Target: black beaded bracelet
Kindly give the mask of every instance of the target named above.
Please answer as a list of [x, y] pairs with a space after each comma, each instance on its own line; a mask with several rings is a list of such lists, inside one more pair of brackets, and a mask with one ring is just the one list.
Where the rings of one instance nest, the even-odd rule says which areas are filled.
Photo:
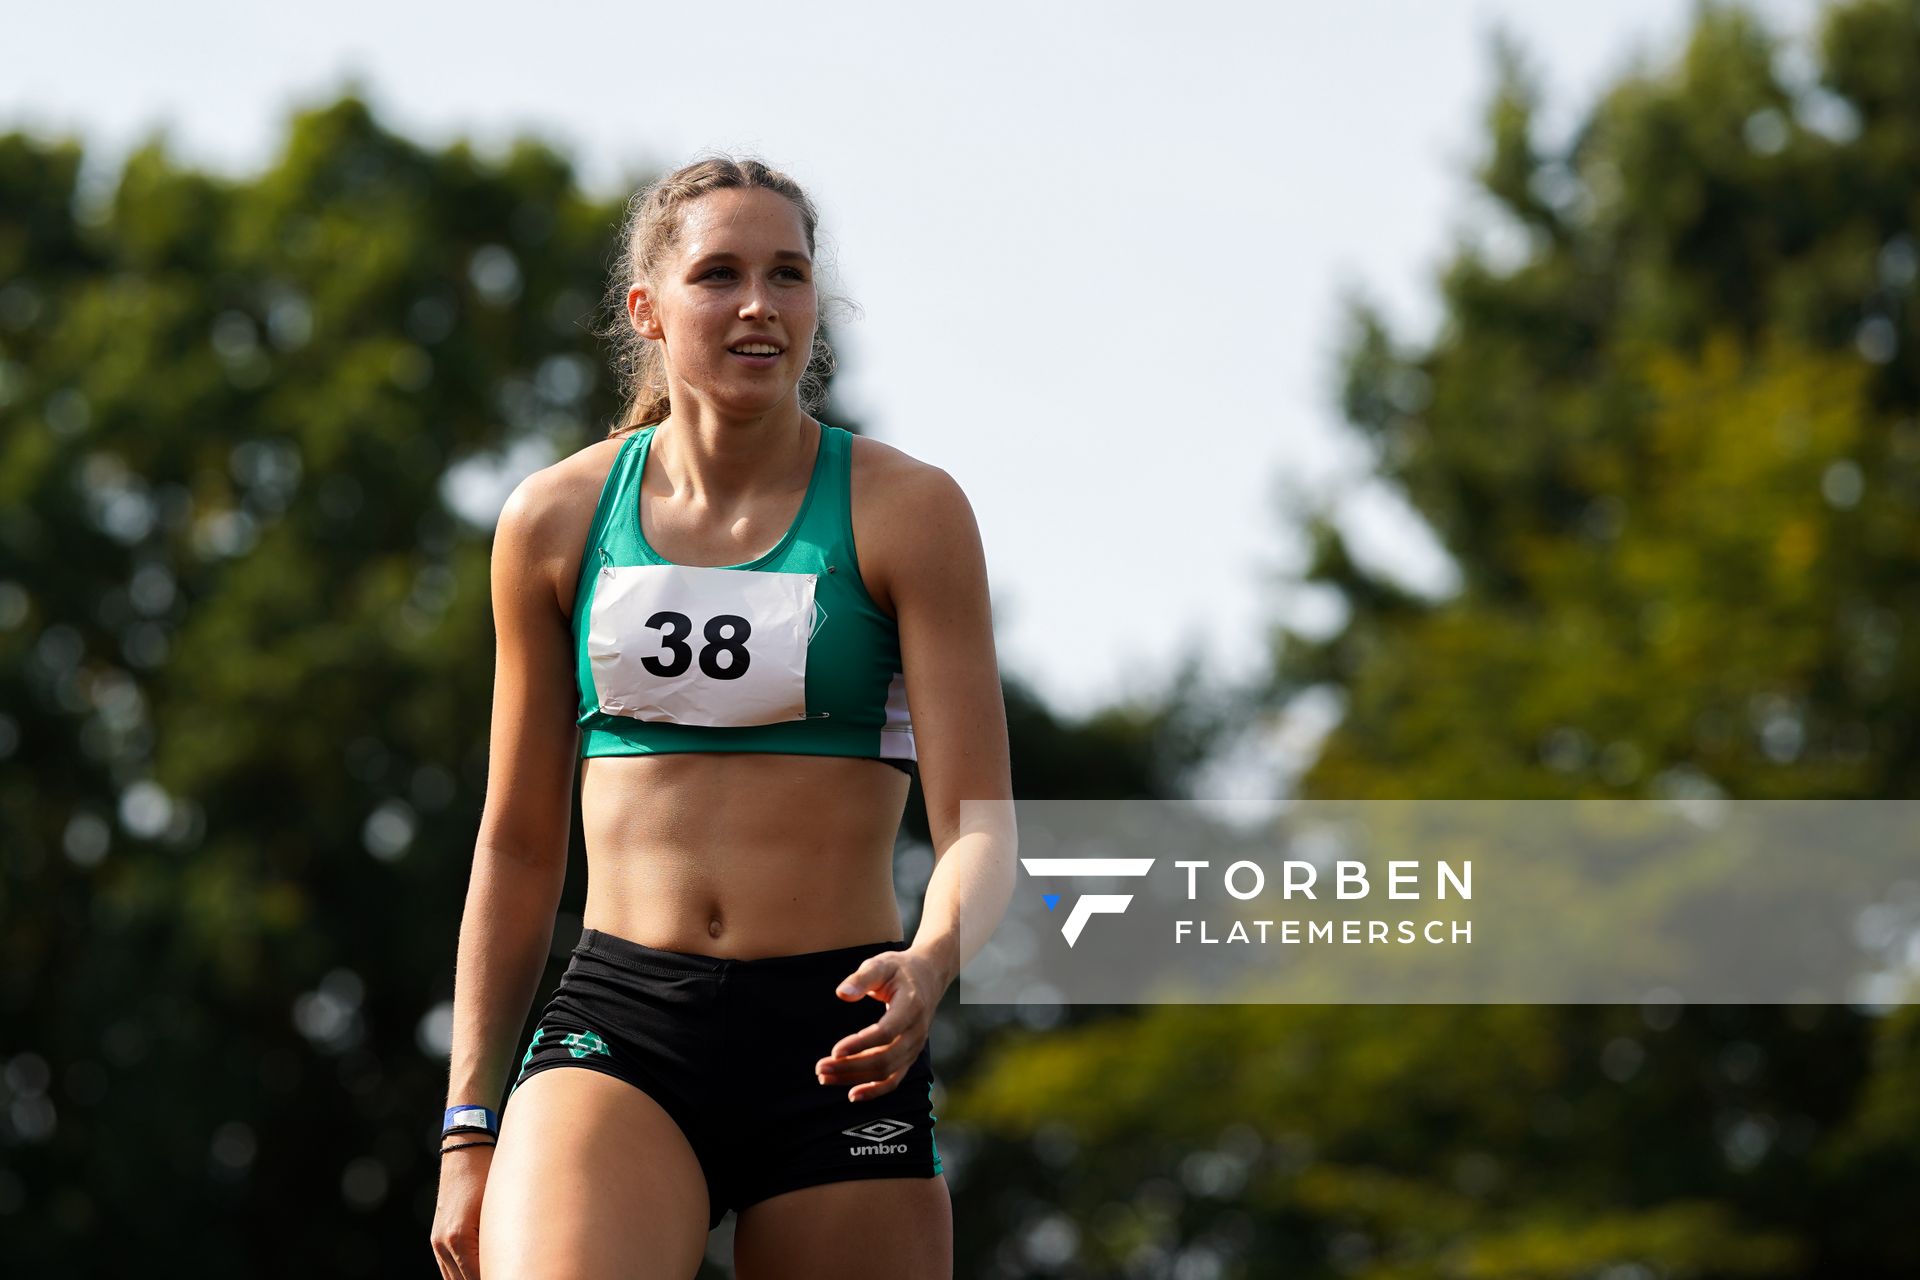
[[449, 1152], [476, 1146], [490, 1147], [498, 1144], [494, 1142], [469, 1142], [448, 1147], [444, 1147], [439, 1150], [439, 1154], [443, 1155]]

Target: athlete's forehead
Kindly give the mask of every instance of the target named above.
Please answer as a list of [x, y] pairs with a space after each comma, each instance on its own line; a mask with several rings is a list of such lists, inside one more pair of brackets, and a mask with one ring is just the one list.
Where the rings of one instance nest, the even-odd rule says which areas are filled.
[[688, 207], [682, 221], [680, 243], [682, 260], [693, 266], [707, 261], [760, 260], [810, 262], [799, 214], [788, 200], [770, 192], [731, 190], [713, 193]]

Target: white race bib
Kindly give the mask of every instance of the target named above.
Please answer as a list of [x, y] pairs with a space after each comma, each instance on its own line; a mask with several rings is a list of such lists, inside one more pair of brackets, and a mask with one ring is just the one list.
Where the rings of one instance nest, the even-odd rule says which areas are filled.
[[587, 647], [600, 712], [653, 721], [717, 727], [745, 727], [806, 718], [805, 677], [808, 645], [814, 625], [816, 575], [673, 565], [601, 566], [590, 613]]

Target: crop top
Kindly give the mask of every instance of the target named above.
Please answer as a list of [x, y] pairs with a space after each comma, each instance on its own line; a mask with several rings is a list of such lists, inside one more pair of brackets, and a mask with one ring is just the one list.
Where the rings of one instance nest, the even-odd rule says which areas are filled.
[[638, 497], [655, 426], [635, 430], [623, 440], [600, 494], [583, 554], [573, 613], [582, 756], [721, 751], [849, 756], [878, 759], [913, 775], [917, 759], [907, 703], [897, 624], [870, 597], [860, 575], [851, 526], [851, 432], [821, 423], [814, 465], [802, 505], [785, 535], [766, 555], [742, 564], [719, 567], [678, 566], [655, 553], [642, 532]]

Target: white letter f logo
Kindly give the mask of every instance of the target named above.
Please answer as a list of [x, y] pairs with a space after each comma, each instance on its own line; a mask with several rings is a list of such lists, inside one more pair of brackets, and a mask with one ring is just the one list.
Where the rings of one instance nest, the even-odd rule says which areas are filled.
[[[1022, 864], [1030, 875], [1075, 877], [1086, 876], [1144, 876], [1149, 872], [1155, 859], [1076, 857], [1057, 858], [1021, 858]], [[1090, 917], [1096, 913], [1122, 914], [1131, 901], [1131, 894], [1088, 894], [1077, 899], [1062, 926], [1062, 933], [1070, 947], [1074, 945]], [[1057, 895], [1044, 895], [1050, 912], [1057, 903]]]

